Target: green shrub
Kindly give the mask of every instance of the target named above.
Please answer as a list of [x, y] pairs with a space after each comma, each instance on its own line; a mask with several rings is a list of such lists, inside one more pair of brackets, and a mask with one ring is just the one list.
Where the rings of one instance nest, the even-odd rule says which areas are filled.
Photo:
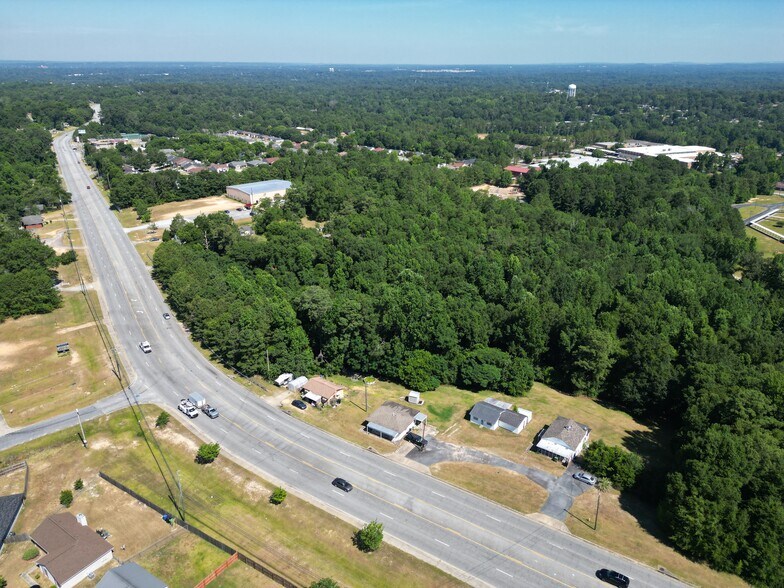
[[312, 583], [308, 588], [340, 588], [336, 581], [335, 581], [330, 578], [323, 578], [319, 580]]
[[80, 478], [75, 481], [74, 486], [74, 490], [79, 491], [77, 490], [82, 490], [84, 486], [83, 480]]
[[34, 546], [31, 546], [24, 551], [22, 558], [25, 561], [29, 561], [34, 559], [40, 555], [40, 552], [38, 548]]
[[73, 501], [73, 492], [70, 490], [63, 490], [60, 494], [60, 504], [66, 507], [70, 507]]
[[280, 504], [284, 501], [287, 496], [287, 491], [281, 487], [277, 487], [272, 493], [269, 500], [271, 504], [276, 504], [276, 505]]
[[619, 447], [606, 445], [601, 439], [592, 443], [583, 453], [581, 457], [586, 469], [599, 477], [608, 479], [614, 487], [620, 490], [627, 489], [634, 485], [637, 477], [643, 467], [642, 459], [637, 455], [624, 450]]
[[364, 527], [356, 532], [354, 536], [354, 543], [361, 551], [370, 552], [376, 551], [381, 545], [383, 540], [383, 524], [373, 520]]
[[166, 411], [162, 411], [158, 416], [156, 420], [155, 426], [158, 428], [163, 428], [169, 423], [170, 419], [170, 415]]
[[218, 443], [212, 443], [210, 444], [202, 444], [199, 448], [196, 457], [196, 462], [202, 464], [212, 463], [219, 455], [220, 451], [220, 447]]

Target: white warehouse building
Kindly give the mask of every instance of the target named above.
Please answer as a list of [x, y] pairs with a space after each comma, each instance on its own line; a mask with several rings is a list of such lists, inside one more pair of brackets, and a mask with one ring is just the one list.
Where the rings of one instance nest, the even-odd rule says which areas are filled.
[[291, 187], [291, 182], [284, 180], [270, 180], [230, 186], [226, 187], [227, 196], [246, 204], [254, 205], [262, 199], [271, 198], [284, 195], [287, 190]]

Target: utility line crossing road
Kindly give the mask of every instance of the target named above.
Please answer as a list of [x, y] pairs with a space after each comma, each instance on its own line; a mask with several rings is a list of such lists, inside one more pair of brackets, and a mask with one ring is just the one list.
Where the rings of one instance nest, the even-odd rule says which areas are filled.
[[[328, 434], [274, 408], [220, 372], [199, 354], [177, 322], [161, 318], [167, 307], [149, 272], [88, 174], [66, 134], [57, 138], [54, 143], [61, 171], [73, 199], [105, 315], [124, 363], [135, 379], [128, 389], [142, 402], [155, 402], [181, 417], [175, 405], [190, 392], [199, 391], [222, 412], [219, 419], [198, 418], [187, 423], [205, 439], [218, 442], [229, 455], [300, 496], [359, 526], [374, 519], [384, 523], [386, 539], [475, 586], [521, 587], [606, 586], [595, 577], [597, 568], [613, 568], [631, 577], [634, 586], [679, 586], [683, 585], [657, 571], [552, 528]], [[0, 447], [17, 444], [33, 436], [75, 424], [71, 417], [40, 424], [27, 435], [23, 429], [0, 438]], [[94, 410], [96, 416], [117, 408], [125, 396], [116, 394]], [[354, 485], [354, 491], [346, 494], [330, 486], [334, 477], [344, 477]], [[145, 355], [137, 346], [142, 339], [150, 342], [153, 352]]]

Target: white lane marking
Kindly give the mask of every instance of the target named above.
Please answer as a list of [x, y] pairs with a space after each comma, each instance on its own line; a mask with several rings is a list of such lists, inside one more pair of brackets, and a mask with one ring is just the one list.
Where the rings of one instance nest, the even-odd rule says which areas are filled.
[[388, 475], [393, 477], [397, 477], [396, 474], [393, 473], [386, 470], [382, 470], [384, 473]]
[[307, 438], [310, 438], [310, 436], [303, 433], [302, 432], [301, 437]]
[[339, 450], [339, 453], [345, 456], [350, 457], [350, 455], [341, 450]]
[[290, 471], [296, 474], [298, 473], [297, 471], [292, 468], [288, 468]]
[[391, 516], [384, 513], [380, 513], [380, 515], [385, 517], [391, 520], [395, 520]]
[[253, 451], [259, 454], [263, 454], [262, 451], [259, 450], [255, 448], [254, 447]]
[[264, 416], [265, 416], [271, 420], [276, 421], [278, 420], [274, 417], [270, 415], [265, 414]]
[[495, 568], [496, 570], [497, 571], [511, 578], [513, 578], [514, 577], [510, 574], [504, 571], [499, 569], [500, 568]]
[[497, 522], [502, 522], [501, 520], [497, 518], [490, 515], [485, 515], [489, 518]]
[[436, 539], [434, 540], [436, 541], [447, 547], [449, 547], [449, 544], [446, 543], [440, 540]]
[[430, 491], [437, 496], [444, 498], [447, 498], [444, 495], [434, 491]]
[[336, 490], [333, 489], [332, 491], [337, 494], [341, 496], [345, 495], [345, 492], [340, 491]]

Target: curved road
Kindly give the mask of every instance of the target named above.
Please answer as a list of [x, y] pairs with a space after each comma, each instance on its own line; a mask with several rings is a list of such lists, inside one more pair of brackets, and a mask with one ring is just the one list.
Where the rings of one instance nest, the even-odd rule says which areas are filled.
[[[68, 134], [54, 140], [61, 171], [74, 202], [107, 322], [126, 368], [135, 375], [129, 390], [142, 402], [155, 402], [183, 419], [175, 405], [191, 391], [201, 391], [222, 413], [215, 421], [202, 416], [186, 423], [202, 438], [220, 443], [226, 453], [270, 480], [358, 526], [374, 519], [384, 523], [387, 540], [475, 586], [522, 587], [607, 586], [594, 577], [597, 568], [610, 567], [630, 576], [635, 586], [682, 586], [678, 582], [646, 566], [562, 532], [335, 437], [298, 420], [269, 405], [221, 373], [199, 354], [176, 321], [165, 321], [161, 314], [168, 309], [149, 272], [81, 163], [80, 152], [74, 151]], [[68, 415], [2, 436], [0, 448], [76, 423]], [[126, 401], [122, 392], [81, 412], [86, 418], [119, 409]], [[353, 483], [355, 490], [347, 494], [333, 488], [330, 481], [338, 475]], [[154, 352], [146, 355], [137, 347], [141, 340], [149, 340]]]

